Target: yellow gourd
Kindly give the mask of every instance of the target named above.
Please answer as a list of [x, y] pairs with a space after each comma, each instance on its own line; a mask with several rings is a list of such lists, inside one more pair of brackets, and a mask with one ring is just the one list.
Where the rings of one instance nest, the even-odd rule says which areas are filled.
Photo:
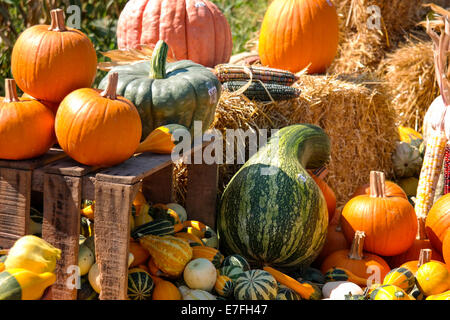
[[4, 271], [5, 269], [4, 263], [2, 262], [0, 262], [0, 272]]
[[136, 212], [136, 215], [134, 219], [134, 228], [136, 228], [146, 223], [150, 222], [154, 220], [153, 217], [150, 216], [149, 213], [150, 206], [147, 204], [143, 204], [139, 212]]
[[47, 272], [39, 274], [22, 268], [11, 268], [0, 273], [0, 300], [37, 300], [41, 298], [46, 288], [51, 285], [56, 281], [55, 273]]
[[428, 296], [440, 294], [450, 289], [450, 273], [445, 264], [435, 261], [431, 261], [420, 266], [416, 274], [416, 280], [419, 287], [425, 296]]
[[431, 295], [426, 298], [426, 300], [450, 300], [450, 290], [445, 292], [444, 292], [440, 294], [435, 295]]
[[53, 272], [56, 266], [56, 261], [61, 258], [61, 250], [54, 247], [44, 240], [38, 237], [31, 235], [27, 235], [18, 239], [10, 250], [5, 263], [5, 269], [8, 270], [14, 268], [23, 268], [36, 273]]

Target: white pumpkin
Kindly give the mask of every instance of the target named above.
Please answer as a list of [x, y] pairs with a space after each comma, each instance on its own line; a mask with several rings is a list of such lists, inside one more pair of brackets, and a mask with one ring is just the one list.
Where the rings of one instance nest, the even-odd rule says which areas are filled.
[[364, 293], [361, 287], [351, 282], [347, 281], [335, 281], [331, 282], [327, 282], [322, 289], [323, 297], [332, 300], [345, 300], [345, 295], [349, 295], [350, 292], [353, 295], [361, 295]]
[[187, 213], [185, 209], [180, 205], [176, 203], [170, 203], [166, 205], [168, 208], [174, 210], [177, 214], [181, 222], [185, 222], [187, 219]]
[[217, 300], [217, 297], [206, 291], [197, 289], [191, 289], [185, 286], [183, 286], [177, 287], [182, 295], [184, 301], [185, 300]]
[[82, 244], [79, 248], [78, 259], [78, 265], [80, 269], [80, 276], [83, 276], [87, 274], [94, 263], [95, 259], [94, 255], [87, 245]]
[[204, 258], [198, 258], [190, 261], [186, 266], [183, 273], [183, 277], [185, 282], [189, 288], [193, 289], [197, 289], [207, 291], [211, 291], [215, 284], [217, 277], [217, 271], [212, 262]]

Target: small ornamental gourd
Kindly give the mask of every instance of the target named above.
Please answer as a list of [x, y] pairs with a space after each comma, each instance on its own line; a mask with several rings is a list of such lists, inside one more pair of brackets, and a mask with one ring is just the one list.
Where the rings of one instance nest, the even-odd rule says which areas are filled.
[[152, 278], [147, 272], [136, 269], [131, 269], [128, 274], [128, 284], [127, 295], [130, 300], [151, 300], [154, 287], [154, 283]]
[[418, 286], [425, 296], [435, 295], [440, 294], [450, 289], [450, 266], [446, 266], [445, 264], [435, 261], [431, 261], [426, 263], [419, 267], [416, 274], [416, 278]]
[[235, 266], [240, 267], [243, 271], [247, 271], [251, 269], [250, 265], [249, 264], [245, 258], [240, 255], [236, 254], [232, 254], [224, 258], [222, 265], [223, 266]]
[[371, 276], [374, 271], [379, 273], [379, 283], [383, 279], [390, 270], [390, 267], [384, 259], [374, 254], [363, 251], [365, 236], [364, 232], [356, 231], [351, 248], [337, 251], [333, 253], [325, 259], [321, 266], [321, 272], [324, 274], [334, 267], [345, 269], [349, 271], [360, 278], [367, 279]]
[[426, 298], [426, 300], [450, 300], [450, 290], [443, 293], [435, 295], [431, 295]]
[[95, 262], [95, 257], [94, 255], [87, 245], [83, 244], [79, 246], [78, 259], [78, 265], [80, 269], [80, 276], [84, 276], [84, 275], [88, 274], [89, 270], [91, 267]]
[[108, 79], [108, 85], [104, 91], [90, 88], [85, 88], [76, 90], [67, 95], [61, 103], [55, 118], [55, 130], [59, 145], [73, 159], [83, 164], [93, 166], [113, 166], [125, 161], [133, 155], [139, 144], [142, 129], [139, 115], [135, 106], [128, 100], [116, 94], [118, 73], [111, 73]]
[[409, 294], [414, 287], [416, 282], [414, 274], [409, 269], [400, 267], [401, 268], [396, 268], [391, 270], [385, 277], [383, 281], [383, 285], [394, 285], [400, 288]]
[[136, 267], [147, 262], [147, 261], [150, 256], [149, 251], [144, 248], [140, 245], [140, 243], [136, 241], [130, 240], [129, 247], [129, 252], [133, 253], [134, 259], [132, 263], [131, 263], [130, 267]]
[[370, 300], [416, 300], [410, 296], [403, 290], [395, 285], [390, 284], [388, 285], [383, 285], [378, 287], [374, 290], [372, 292], [370, 295]]
[[268, 272], [263, 270], [257, 269], [247, 271], [243, 272], [237, 279], [235, 283], [234, 295], [237, 300], [273, 300], [276, 298], [278, 287], [277, 282], [273, 276]]
[[56, 277], [54, 273], [50, 272], [36, 273], [26, 269], [20, 268], [11, 268], [0, 273], [0, 300], [38, 300], [42, 297], [44, 290], [56, 281]]
[[173, 277], [178, 277], [182, 274], [185, 267], [192, 258], [192, 249], [186, 241], [169, 235], [161, 236], [147, 235], [139, 239], [140, 244], [149, 251], [153, 261], [158, 268], [164, 273]]
[[182, 295], [183, 300], [217, 300], [216, 296], [206, 291], [198, 289], [191, 289], [185, 286], [179, 286], [178, 288]]
[[228, 297], [232, 297], [234, 293], [234, 283], [232, 279], [225, 275], [218, 275], [216, 281], [214, 285], [214, 289], [216, 293], [220, 296], [228, 298]]
[[235, 282], [241, 275], [244, 271], [241, 267], [233, 265], [229, 265], [227, 266], [222, 266], [218, 271], [220, 275], [225, 275], [232, 279]]
[[93, 45], [88, 36], [79, 30], [67, 27], [64, 21], [64, 11], [60, 9], [51, 10], [51, 25], [36, 25], [25, 30], [18, 38], [14, 45], [11, 57], [11, 72], [20, 89], [36, 99], [58, 103], [62, 101], [65, 96], [76, 89], [90, 87], [94, 80], [97, 68], [97, 56]]
[[289, 301], [294, 300], [294, 301], [298, 300], [302, 300], [302, 296], [293, 290], [283, 285], [279, 284], [277, 293], [276, 300], [285, 300]]
[[181, 125], [177, 124], [166, 124], [168, 125], [161, 126], [153, 130], [140, 144], [135, 152], [137, 153], [146, 152], [150, 152], [160, 154], [171, 154], [175, 146], [175, 140], [174, 133], [177, 137], [185, 135], [190, 134], [187, 128]]
[[192, 289], [197, 289], [206, 291], [210, 292], [214, 287], [217, 277], [217, 271], [216, 269], [210, 260], [203, 258], [193, 258], [185, 267], [183, 273], [183, 278], [188, 287]]
[[410, 144], [405, 142], [397, 142], [396, 150], [393, 155], [393, 166], [394, 172], [397, 178], [407, 178], [419, 175], [423, 160], [418, 149]]
[[328, 298], [332, 300], [346, 300], [346, 296], [351, 294], [352, 295], [362, 295], [363, 291], [361, 287], [356, 284], [352, 282], [346, 281], [334, 281], [330, 282], [327, 282], [322, 288], [323, 297]]
[[224, 256], [217, 249], [205, 246], [196, 246], [192, 248], [193, 252], [193, 259], [202, 258], [204, 258], [208, 260], [213, 264], [215, 268], [220, 268], [224, 259]]
[[152, 276], [153, 282], [154, 280], [155, 285], [152, 296], [152, 300], [182, 300], [182, 296], [178, 288], [171, 282], [163, 279], [156, 276]]
[[327, 173], [327, 168], [323, 167], [309, 173], [311, 176], [317, 184], [321, 190], [325, 198], [327, 205], [329, 220], [330, 221], [332, 220], [335, 213], [336, 207], [336, 196], [334, 192], [331, 188], [324, 180], [325, 177]]
[[364, 250], [382, 256], [392, 256], [397, 255], [407, 250], [413, 244], [417, 231], [417, 218], [414, 209], [407, 199], [400, 197], [387, 197], [385, 190], [385, 178], [384, 173], [373, 171], [370, 174], [370, 195], [361, 195], [351, 199], [344, 207], [342, 211], [342, 218], [341, 223], [344, 234], [349, 242], [353, 240], [356, 230], [365, 232]]
[[404, 268], [405, 268], [409, 270], [415, 275], [420, 266], [431, 261], [432, 251], [431, 249], [421, 249], [420, 254], [419, 252], [418, 260], [412, 260], [404, 263], [399, 267]]
[[47, 152], [55, 141], [54, 130], [54, 114], [39, 101], [25, 98], [18, 98], [16, 88], [16, 82], [12, 79], [5, 79], [5, 97], [0, 99], [0, 158], [10, 160], [20, 160], [32, 158], [39, 156]]

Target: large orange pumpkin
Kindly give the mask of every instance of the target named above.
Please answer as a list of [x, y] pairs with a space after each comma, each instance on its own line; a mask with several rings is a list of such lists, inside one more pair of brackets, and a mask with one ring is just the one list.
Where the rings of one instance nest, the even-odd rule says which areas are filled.
[[360, 195], [350, 200], [343, 208], [341, 222], [343, 231], [348, 241], [352, 240], [356, 230], [363, 231], [366, 236], [364, 243], [364, 250], [383, 256], [394, 256], [402, 253], [412, 246], [417, 232], [417, 220], [414, 209], [407, 199], [400, 197], [387, 197], [385, 190], [385, 178], [384, 173], [380, 172], [372, 171], [370, 178], [370, 195]]
[[444, 260], [447, 265], [450, 266], [450, 227], [447, 231], [443, 241], [442, 251], [443, 257]]
[[45, 153], [53, 144], [55, 140], [54, 129], [54, 113], [37, 100], [23, 98], [19, 99], [16, 89], [16, 82], [12, 79], [5, 79], [5, 98], [0, 98], [0, 159], [16, 160], [27, 159], [39, 156]]
[[339, 33], [338, 17], [336, 9], [331, 0], [274, 0], [267, 9], [260, 31], [259, 46], [259, 54], [262, 64], [272, 67], [297, 72], [309, 66], [308, 73], [322, 73], [333, 61], [338, 49]]
[[378, 272], [379, 279], [374, 279], [381, 283], [385, 276], [390, 271], [390, 267], [384, 259], [374, 254], [363, 251], [365, 239], [364, 232], [356, 231], [355, 235], [350, 249], [347, 249], [336, 251], [326, 258], [322, 264], [320, 269], [324, 274], [331, 269], [336, 267], [345, 269], [357, 276], [364, 279], [368, 279], [375, 271], [375, 277]]
[[330, 221], [332, 220], [335, 213], [336, 207], [336, 196], [334, 192], [331, 188], [324, 180], [327, 173], [327, 168], [323, 167], [319, 169], [314, 171], [308, 171], [313, 179], [319, 187], [321, 190], [325, 198], [327, 205], [329, 220]]
[[215, 4], [207, 0], [174, 0], [170, 1], [158, 0], [129, 0], [125, 6], [119, 17], [117, 28], [117, 39], [119, 49], [137, 49], [141, 44], [154, 45], [160, 40], [164, 40], [170, 47], [169, 57], [178, 60], [187, 59], [208, 67], [213, 67], [218, 64], [228, 62], [232, 52], [232, 37], [230, 27], [225, 17]]
[[[405, 192], [400, 186], [395, 183], [391, 181], [386, 180], [385, 183], [385, 196], [388, 197], [402, 197], [406, 199], [408, 199], [408, 198]], [[353, 198], [360, 195], [370, 195], [370, 183], [361, 186], [357, 188], [351, 197], [352, 198]]]
[[117, 81], [118, 77], [117, 73], [111, 73], [109, 81], [109, 85], [105, 91], [89, 88], [79, 89], [69, 94], [61, 103], [57, 112], [55, 124], [56, 135], [60, 146], [70, 157], [83, 164], [94, 166], [112, 166], [120, 163], [132, 156], [139, 144], [142, 128], [139, 114], [135, 106], [128, 100], [120, 96], [116, 96]]
[[445, 232], [450, 228], [450, 193], [443, 196], [436, 201], [428, 213], [426, 220], [426, 231], [427, 235], [431, 242], [434, 248], [440, 252], [442, 252], [442, 243], [444, 239]]
[[91, 86], [95, 78], [97, 67], [97, 57], [93, 44], [85, 34], [78, 30], [66, 27], [64, 21], [64, 14], [61, 9], [51, 10], [51, 26], [45, 25], [36, 25], [25, 30], [18, 38], [13, 48], [11, 59], [11, 71], [20, 89], [38, 100], [53, 102], [60, 102], [68, 94], [77, 89]]

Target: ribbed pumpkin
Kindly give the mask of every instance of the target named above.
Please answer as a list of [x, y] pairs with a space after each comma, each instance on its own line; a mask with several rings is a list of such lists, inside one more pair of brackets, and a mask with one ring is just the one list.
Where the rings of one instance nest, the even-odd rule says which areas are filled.
[[269, 272], [262, 270], [258, 269], [254, 269], [245, 272], [240, 275], [235, 282], [234, 296], [238, 300], [273, 300], [276, 298], [278, 287], [277, 282], [273, 276]]
[[140, 118], [136, 108], [130, 101], [116, 94], [118, 74], [113, 72], [109, 77], [108, 85], [105, 91], [88, 88], [78, 89], [67, 95], [61, 103], [55, 119], [55, 129], [58, 142], [62, 149], [71, 157], [82, 164], [94, 166], [113, 166], [125, 161], [133, 155], [140, 142], [142, 130]]
[[383, 285], [379, 287], [378, 286], [375, 290], [374, 289], [370, 295], [370, 300], [414, 300], [413, 298], [408, 295], [405, 291], [398, 287], [394, 285]]
[[222, 195], [217, 220], [217, 229], [220, 241], [221, 252], [228, 254], [236, 253], [243, 256], [252, 265], [269, 265], [285, 269], [298, 269], [309, 265], [318, 255], [325, 241], [328, 222], [326, 202], [319, 188], [305, 168], [319, 168], [330, 159], [330, 139], [321, 128], [310, 124], [298, 124], [282, 128], [263, 147], [246, 162], [230, 181]]
[[[396, 268], [405, 263], [409, 261], [415, 260], [419, 257], [421, 249], [433, 249], [432, 245], [426, 234], [425, 223], [426, 218], [422, 217], [417, 217], [418, 225], [418, 230], [416, 238], [414, 241], [412, 246], [407, 250], [399, 255], [394, 256], [387, 260], [389, 264], [392, 268]], [[442, 257], [436, 250], [432, 250], [432, 255], [431, 259], [439, 261], [443, 261]]]
[[[385, 196], [388, 197], [402, 197], [406, 199], [408, 199], [408, 198], [404, 190], [397, 184], [391, 181], [387, 180], [385, 182]], [[357, 188], [351, 197], [352, 198], [353, 198], [360, 195], [370, 195], [371, 193], [370, 187], [370, 183], [361, 186]]]
[[338, 49], [339, 33], [338, 15], [335, 7], [331, 1], [325, 0], [274, 0], [267, 9], [261, 27], [259, 41], [259, 54], [262, 64], [270, 67], [288, 70], [295, 73], [309, 66], [308, 73], [319, 73], [324, 72], [334, 59]]
[[177, 277], [181, 275], [186, 265], [192, 258], [192, 249], [186, 241], [169, 235], [163, 236], [158, 236], [148, 235], [138, 239], [141, 245], [148, 250], [156, 266], [163, 272], [170, 276]]
[[113, 67], [100, 83], [98, 88], [103, 89], [107, 88], [108, 75], [117, 72], [119, 76], [117, 94], [122, 95], [136, 106], [141, 117], [142, 129], [142, 141], [156, 128], [168, 124], [177, 124], [182, 125], [191, 130], [196, 120], [201, 122], [203, 131], [207, 130], [214, 119], [215, 112], [222, 90], [222, 85], [215, 75], [206, 67], [188, 60], [184, 60], [166, 64], [166, 56], [169, 50], [167, 43], [159, 40], [153, 52], [151, 60], [121, 66]]
[[37, 100], [47, 107], [49, 109], [56, 115], [57, 110], [59, 106], [60, 102], [52, 102], [41, 100], [36, 99], [30, 95], [26, 93], [25, 92], [22, 96], [22, 98], [30, 99], [33, 100]]
[[317, 170], [310, 172], [310, 174], [321, 190], [325, 198], [327, 205], [329, 220], [330, 221], [332, 220], [335, 213], [336, 207], [336, 196], [334, 192], [326, 182], [324, 181], [327, 171], [324, 167], [322, 167]]
[[414, 274], [409, 270], [410, 269], [399, 267], [401, 268], [396, 268], [391, 270], [385, 277], [383, 281], [383, 285], [394, 285], [400, 288], [406, 292], [406, 293], [410, 293], [413, 288], [414, 288], [415, 284], [416, 283]]
[[241, 268], [242, 270], [247, 271], [251, 269], [251, 268], [249, 264], [245, 258], [240, 255], [236, 254], [232, 254], [232, 255], [227, 256], [222, 263], [222, 266], [236, 266]]
[[130, 300], [151, 300], [152, 294], [154, 288], [154, 284], [153, 280], [150, 275], [146, 272], [136, 269], [134, 270], [130, 270], [128, 274], [128, 288], [127, 295]]
[[194, 246], [193, 248], [192, 246], [193, 254], [193, 259], [202, 258], [204, 258], [210, 261], [215, 267], [215, 268], [219, 268], [221, 265], [224, 259], [224, 257], [220, 251], [214, 248], [209, 247], [205, 246]]
[[232, 279], [225, 275], [218, 275], [214, 287], [215, 292], [220, 296], [225, 297], [229, 297], [233, 296], [234, 292], [234, 283]]
[[182, 300], [182, 296], [180, 292], [176, 286], [171, 282], [160, 278], [155, 276], [152, 276], [153, 282], [154, 280], [155, 285], [152, 296], [152, 300]]
[[20, 89], [35, 98], [41, 100], [59, 103], [67, 95], [76, 89], [90, 87], [94, 80], [97, 68], [97, 57], [93, 44], [85, 34], [76, 29], [69, 28], [65, 26], [63, 9], [56, 9], [51, 11], [51, 25], [36, 25], [25, 30], [18, 38], [14, 45], [11, 57], [11, 71]]
[[214, 3], [208, 0], [174, 0], [169, 2], [161, 0], [129, 0], [120, 15], [117, 26], [117, 40], [119, 49], [136, 49], [142, 44], [156, 44], [158, 40], [165, 40], [172, 48], [170, 56], [178, 60], [188, 59], [209, 67], [213, 67], [218, 64], [228, 62], [232, 51], [232, 37], [230, 27], [226, 18]]
[[450, 227], [447, 231], [443, 241], [442, 251], [443, 255], [443, 258], [446, 264], [450, 266]]
[[374, 254], [363, 251], [365, 239], [364, 233], [360, 231], [356, 231], [350, 250], [340, 250], [333, 253], [325, 259], [321, 266], [321, 272], [324, 274], [334, 267], [342, 268], [348, 270], [359, 278], [367, 279], [371, 276], [374, 270], [379, 270], [379, 282], [381, 282], [390, 270], [390, 267], [384, 259]]
[[442, 253], [442, 243], [444, 239], [445, 232], [450, 228], [450, 194], [446, 194], [437, 200], [434, 204], [431, 209], [428, 213], [426, 220], [426, 232], [429, 239], [432, 245], [438, 252]]
[[0, 159], [19, 160], [33, 158], [41, 155], [48, 151], [55, 140], [54, 129], [54, 114], [40, 102], [36, 100], [22, 98], [18, 99], [16, 88], [16, 82], [12, 79], [5, 79], [5, 98], [0, 98]]
[[392, 256], [397, 255], [407, 250], [413, 244], [417, 231], [417, 219], [413, 206], [404, 197], [390, 197], [386, 196], [385, 187], [385, 178], [384, 173], [380, 172], [372, 171], [370, 178], [370, 195], [362, 195], [351, 199], [343, 208], [341, 224], [345, 236], [348, 242], [353, 240], [356, 229], [365, 233], [364, 250], [383, 256]]

